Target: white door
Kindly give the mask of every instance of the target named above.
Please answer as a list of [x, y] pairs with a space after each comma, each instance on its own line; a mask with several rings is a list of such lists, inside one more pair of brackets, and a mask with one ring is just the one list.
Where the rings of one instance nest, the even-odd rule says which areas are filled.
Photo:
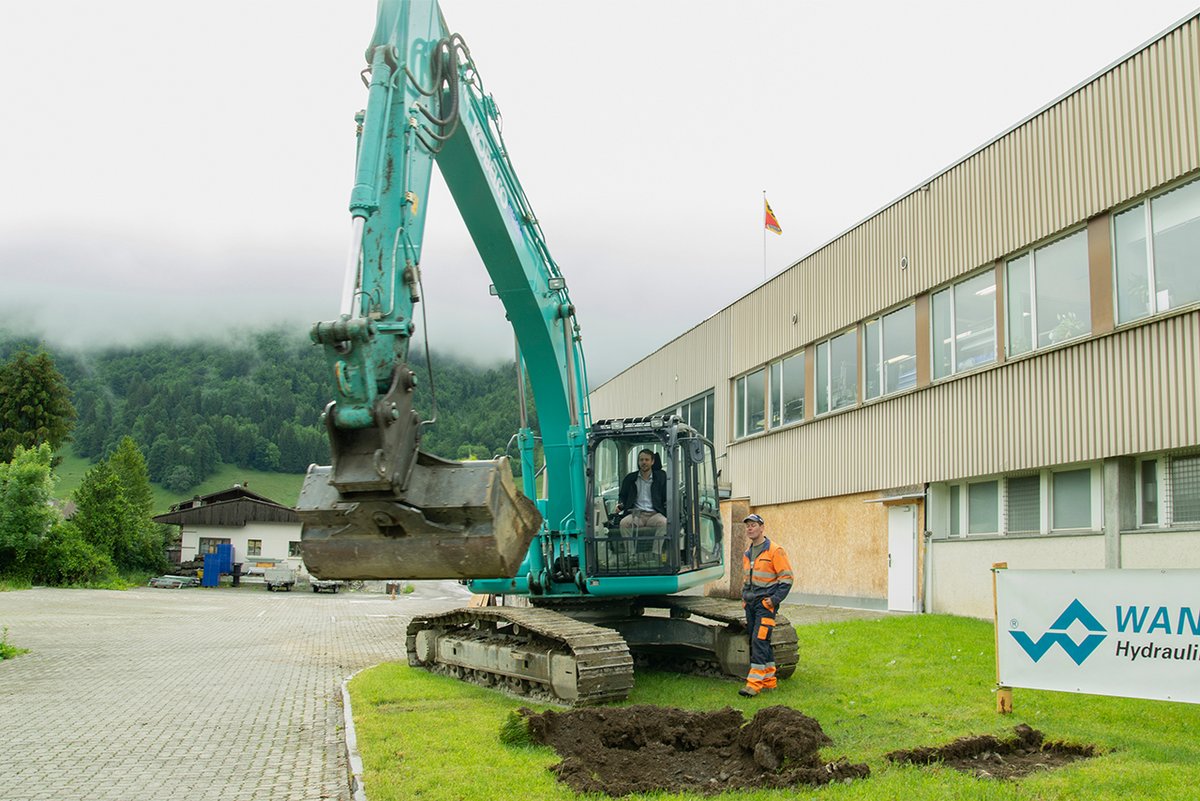
[[893, 611], [903, 611], [910, 612], [916, 610], [916, 507], [911, 505], [893, 506], [888, 508], [888, 610]]

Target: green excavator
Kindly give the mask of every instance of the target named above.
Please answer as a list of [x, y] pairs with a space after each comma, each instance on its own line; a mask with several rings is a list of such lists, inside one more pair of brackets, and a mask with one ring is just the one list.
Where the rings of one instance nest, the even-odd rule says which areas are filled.
[[[575, 306], [513, 168], [501, 135], [498, 110], [461, 35], [450, 32], [435, 0], [381, 0], [363, 74], [368, 100], [358, 120], [356, 173], [350, 201], [352, 235], [340, 317], [313, 325], [310, 336], [327, 354], [334, 397], [324, 411], [333, 464], [309, 468], [299, 502], [303, 557], [310, 573], [323, 579], [456, 579], [501, 603], [417, 618], [407, 628], [409, 664], [535, 698], [576, 705], [622, 700], [632, 687], [634, 663], [745, 678], [750, 658], [741, 603], [700, 594], [699, 588], [724, 576], [724, 552], [714, 451], [707, 438], [669, 414], [591, 422], [583, 347]], [[436, 162], [477, 248], [515, 335], [520, 411], [515, 440], [522, 488], [517, 489], [509, 459], [449, 462], [419, 449], [426, 421], [412, 404], [417, 378], [407, 361], [422, 290], [422, 241], [432, 169]], [[665, 526], [621, 527], [620, 486], [645, 450], [653, 453], [666, 477]], [[775, 644], [779, 677], [790, 676], [798, 659], [794, 631], [780, 615]], [[538, 433], [532, 430], [524, 392], [528, 383], [537, 405]], [[535, 455], [538, 436], [545, 463], [539, 478]]]

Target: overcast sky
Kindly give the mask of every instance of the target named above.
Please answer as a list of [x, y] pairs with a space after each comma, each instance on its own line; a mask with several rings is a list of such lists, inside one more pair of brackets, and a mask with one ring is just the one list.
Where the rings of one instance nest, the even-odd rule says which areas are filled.
[[[785, 2], [781, 0], [611, 0], [605, 3], [442, 0], [447, 23], [464, 36], [502, 113], [511, 157], [572, 291], [595, 383], [654, 350], [1136, 48], [1195, 9], [1195, 0], [1041, 0], [1037, 2]], [[283, 322], [303, 334], [311, 322], [336, 317], [346, 247], [356, 111], [366, 103], [359, 73], [375, 19], [374, 1], [218, 0], [185, 4], [130, 0], [5, 3], [0, 20], [0, 330], [41, 335], [52, 343], [89, 347], [165, 338], [221, 338]], [[431, 346], [486, 362], [511, 357], [511, 333], [449, 196], [434, 175], [423, 256]], [[785, 232], [764, 241], [761, 203], [764, 189]]]

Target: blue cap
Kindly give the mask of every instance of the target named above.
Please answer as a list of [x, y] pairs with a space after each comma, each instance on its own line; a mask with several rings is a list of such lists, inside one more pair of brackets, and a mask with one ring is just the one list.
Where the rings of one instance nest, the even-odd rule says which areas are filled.
[[756, 522], [760, 524], [764, 524], [764, 520], [760, 515], [756, 514], [751, 514], [744, 518], [743, 522]]

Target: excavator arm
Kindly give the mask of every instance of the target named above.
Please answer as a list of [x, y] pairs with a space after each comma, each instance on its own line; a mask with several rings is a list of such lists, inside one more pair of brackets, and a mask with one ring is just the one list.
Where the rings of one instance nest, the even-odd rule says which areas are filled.
[[[326, 352], [335, 396], [323, 414], [331, 443], [332, 465], [310, 467], [297, 508], [303, 524], [302, 552], [310, 571], [323, 578], [495, 578], [538, 575], [553, 556], [552, 547], [528, 547], [540, 529], [545, 542], [579, 536], [583, 519], [588, 418], [585, 371], [574, 308], [504, 147], [497, 105], [485, 90], [465, 41], [448, 30], [435, 0], [382, 0], [363, 75], [368, 104], [359, 117], [355, 181], [349, 206], [352, 232], [340, 317], [313, 325], [311, 336]], [[432, 167], [435, 161], [464, 220], [516, 336], [519, 371], [526, 370], [537, 405], [546, 465], [547, 498], [534, 504], [533, 437], [523, 411], [519, 436], [524, 494], [516, 490], [507, 458], [461, 463], [445, 461], [419, 450], [424, 421], [412, 403], [417, 378], [408, 365], [408, 350], [417, 326], [414, 314], [421, 297], [422, 243]]]

